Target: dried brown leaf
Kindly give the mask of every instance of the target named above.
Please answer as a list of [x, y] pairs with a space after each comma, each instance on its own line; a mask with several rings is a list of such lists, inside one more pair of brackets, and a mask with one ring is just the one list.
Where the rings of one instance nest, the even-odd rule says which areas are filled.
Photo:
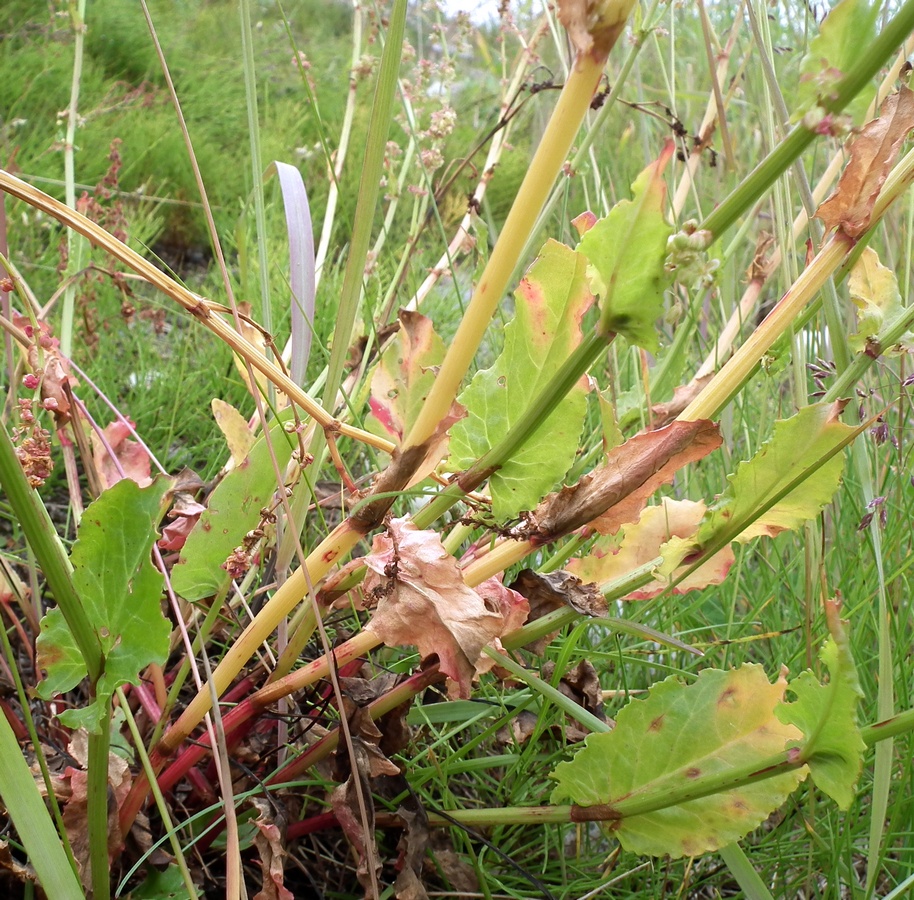
[[294, 900], [294, 895], [284, 886], [284, 858], [286, 853], [282, 845], [282, 821], [278, 825], [274, 806], [266, 800], [253, 798], [249, 802], [260, 813], [254, 824], [257, 829], [252, 839], [259, 855], [262, 875], [262, 889], [254, 896], [254, 900]]
[[611, 450], [603, 466], [587, 474], [576, 484], [546, 498], [531, 515], [528, 536], [539, 543], [547, 543], [588, 524], [605, 534], [614, 532], [625, 523], [636, 521], [648, 498], [660, 487], [671, 482], [676, 472], [688, 463], [702, 458], [721, 445], [721, 439], [716, 425], [706, 419], [692, 422], [675, 421], [661, 429], [639, 434]]
[[[557, 686], [561, 693], [595, 716], [605, 721], [602, 690], [596, 669], [589, 660], [581, 659], [578, 664], [564, 673]], [[590, 734], [589, 730], [585, 730], [574, 720], [566, 716], [565, 737], [570, 742], [582, 741]], [[556, 664], [548, 660], [542, 667], [541, 676], [544, 681], [552, 682]]]
[[436, 653], [442, 671], [457, 684], [461, 696], [468, 697], [476, 665], [484, 648], [520, 620], [521, 601], [506, 599], [505, 588], [481, 587], [479, 592], [466, 585], [455, 560], [445, 549], [435, 531], [419, 531], [407, 518], [391, 520], [386, 533], [375, 536], [371, 554], [363, 560], [369, 571], [363, 585], [366, 599], [377, 599], [377, 607], [368, 626], [387, 646], [416, 645], [424, 658]]
[[[90, 435], [96, 469], [105, 488], [111, 487], [124, 477], [132, 479], [141, 487], [147, 487], [152, 481], [150, 470], [150, 457], [144, 448], [131, 438], [132, 432], [131, 427], [121, 420], [115, 420], [103, 429], [104, 443], [94, 430]], [[118, 468], [118, 464], [124, 473], [123, 477]], [[111, 454], [106, 447], [105, 442], [111, 449]]]
[[474, 868], [459, 856], [450, 844], [449, 833], [447, 829], [437, 829], [433, 832], [431, 840], [434, 860], [426, 859], [426, 866], [430, 876], [435, 877], [438, 871], [445, 878], [455, 897], [478, 894], [480, 888], [479, 881]]
[[523, 569], [510, 587], [528, 599], [530, 607], [529, 621], [533, 621], [557, 609], [570, 607], [584, 616], [601, 617], [607, 614], [607, 602], [594, 584], [585, 584], [575, 574], [562, 570], [546, 574], [537, 573], [530, 569]]
[[[91, 886], [90, 857], [90, 848], [87, 824], [88, 806], [87, 796], [88, 774], [85, 768], [88, 762], [88, 736], [84, 729], [73, 733], [67, 752], [84, 768], [66, 767], [63, 777], [69, 782], [70, 796], [64, 808], [62, 817], [83, 886], [88, 890]], [[119, 808], [125, 801], [131, 787], [132, 781], [128, 763], [115, 753], [108, 753], [108, 772], [109, 794], [114, 800], [109, 804], [108, 825], [108, 851], [109, 859], [117, 856], [121, 850], [122, 841], [118, 818]]]
[[836, 227], [852, 238], [858, 238], [869, 226], [874, 204], [893, 165], [903, 142], [914, 127], [914, 92], [903, 85], [899, 91], [886, 98], [881, 107], [879, 117], [869, 122], [848, 141], [847, 149], [850, 159], [839, 180], [836, 190], [817, 209], [816, 216], [824, 222], [827, 230]]
[[411, 809], [402, 805], [398, 810], [398, 815], [406, 825], [398, 844], [400, 855], [397, 865], [398, 873], [394, 887], [396, 897], [400, 900], [428, 900], [428, 895], [421, 881], [421, 873], [429, 837], [428, 819], [424, 809], [416, 802]]

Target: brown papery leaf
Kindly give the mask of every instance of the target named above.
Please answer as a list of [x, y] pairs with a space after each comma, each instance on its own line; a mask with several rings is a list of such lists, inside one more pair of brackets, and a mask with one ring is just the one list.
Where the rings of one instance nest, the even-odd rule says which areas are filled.
[[254, 896], [254, 900], [294, 900], [294, 896], [284, 884], [284, 858], [286, 854], [282, 844], [281, 831], [276, 819], [273, 805], [266, 800], [254, 798], [249, 801], [259, 814], [254, 823], [256, 829], [253, 841], [260, 857], [263, 888]]
[[387, 646], [416, 645], [424, 658], [436, 653], [442, 671], [458, 685], [460, 696], [468, 697], [477, 662], [485, 646], [523, 621], [519, 614], [521, 600], [508, 601], [503, 594], [507, 589], [500, 586], [496, 591], [488, 582], [475, 591], [465, 584], [455, 559], [445, 549], [435, 531], [420, 531], [406, 518], [390, 520], [387, 532], [375, 537], [371, 553], [363, 560], [369, 571], [363, 585], [366, 599], [378, 598], [378, 605], [368, 626]]
[[678, 470], [687, 464], [702, 458], [720, 446], [721, 440], [716, 424], [706, 420], [688, 422], [676, 421], [659, 430], [641, 433], [611, 450], [603, 466], [587, 474], [576, 484], [546, 498], [531, 515], [528, 538], [538, 543], [547, 543], [590, 523], [603, 534], [613, 533], [623, 524], [637, 520], [648, 498], [662, 485], [670, 483]]
[[836, 191], [817, 208], [816, 216], [824, 222], [827, 230], [836, 227], [850, 237], [857, 238], [869, 227], [873, 206], [896, 159], [902, 143], [914, 126], [914, 92], [903, 85], [900, 90], [886, 98], [881, 107], [879, 118], [870, 121], [857, 134], [850, 138], [846, 146], [850, 159], [841, 176]]
[[608, 609], [606, 599], [593, 584], [583, 584], [581, 579], [567, 571], [560, 570], [542, 575], [530, 569], [523, 569], [510, 587], [528, 599], [530, 606], [529, 620], [533, 621], [557, 609], [569, 607], [584, 616], [599, 617], [607, 615]]
[[[152, 481], [150, 470], [150, 457], [142, 445], [131, 439], [132, 429], [123, 420], [115, 420], [103, 429], [104, 443], [96, 432], [92, 431], [90, 436], [96, 468], [105, 488], [109, 488], [125, 477], [133, 480], [141, 487], [147, 487]], [[105, 441], [125, 474], [122, 476], [117, 465], [106, 447]]]

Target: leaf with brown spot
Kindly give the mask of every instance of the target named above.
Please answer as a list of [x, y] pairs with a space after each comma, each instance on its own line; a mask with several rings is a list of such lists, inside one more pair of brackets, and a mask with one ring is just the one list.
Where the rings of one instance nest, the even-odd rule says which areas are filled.
[[850, 159], [841, 176], [836, 191], [817, 208], [816, 216], [824, 222], [827, 230], [837, 228], [851, 238], [858, 238], [869, 226], [874, 204], [895, 161], [902, 144], [914, 126], [914, 92], [903, 85], [899, 91], [886, 98], [881, 107], [879, 117], [866, 124], [861, 131], [850, 138], [846, 146]]
[[641, 433], [615, 448], [608, 454], [605, 464], [584, 476], [578, 483], [546, 498], [532, 514], [529, 536], [538, 543], [550, 542], [584, 525], [590, 524], [603, 534], [613, 533], [625, 523], [636, 521], [648, 498], [662, 485], [670, 483], [678, 470], [689, 463], [702, 458], [721, 445], [721, 439], [716, 425], [710, 421], [701, 420], [692, 422], [677, 421], [659, 430]]
[[369, 571], [363, 586], [366, 597], [378, 597], [378, 605], [367, 627], [389, 646], [416, 645], [424, 658], [436, 653], [442, 671], [457, 684], [460, 696], [469, 697], [472, 679], [484, 647], [503, 634], [517, 618], [500, 600], [501, 592], [483, 588], [496, 601], [490, 605], [479, 592], [467, 586], [454, 558], [445, 550], [436, 531], [419, 531], [406, 517], [390, 521], [387, 532], [375, 537], [371, 553], [363, 560]]
[[749, 771], [766, 763], [774, 754], [783, 753], [801, 734], [795, 726], [782, 723], [774, 712], [782, 703], [787, 684], [783, 673], [772, 685], [760, 666], [747, 664], [730, 671], [706, 669], [687, 685], [674, 676], [654, 686], [646, 699], [633, 700], [618, 714], [613, 732], [591, 735], [571, 761], [559, 764], [552, 776], [559, 782], [552, 795], [552, 803], [570, 802], [583, 807], [602, 805], [618, 808], [618, 817], [607, 824], [626, 850], [639, 854], [677, 857], [712, 852], [745, 836], [781, 804], [808, 772], [806, 766], [746, 785], [637, 815], [624, 816], [624, 803], [653, 798], [662, 799], [676, 789], [699, 785], [703, 778], [723, 776], [735, 769]]

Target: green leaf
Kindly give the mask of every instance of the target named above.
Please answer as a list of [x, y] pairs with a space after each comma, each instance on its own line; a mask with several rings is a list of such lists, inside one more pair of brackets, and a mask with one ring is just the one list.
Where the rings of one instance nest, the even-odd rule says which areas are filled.
[[[581, 319], [593, 301], [585, 276], [586, 260], [582, 255], [551, 239], [524, 277], [516, 294], [516, 318], [505, 327], [505, 348], [492, 367], [479, 372], [458, 399], [467, 410], [467, 416], [455, 424], [451, 433], [451, 464], [460, 470], [468, 467], [502, 439], [525, 412], [532, 398], [543, 388], [581, 341]], [[581, 380], [516, 453], [489, 480], [494, 515], [500, 522], [515, 516], [522, 510], [531, 509], [564, 476], [574, 459], [586, 410], [586, 388]]]
[[698, 532], [698, 542], [704, 547], [712, 536], [749, 521], [758, 511], [804, 474], [806, 479], [800, 485], [779, 499], [756, 520], [742, 528], [735, 539], [744, 542], [761, 535], [773, 536], [782, 531], [795, 529], [818, 514], [831, 500], [840, 483], [844, 461], [839, 449], [851, 441], [857, 431], [838, 420], [843, 404], [822, 403], [803, 408], [791, 419], [776, 421], [771, 439], [764, 444], [751, 460], [740, 463], [720, 498], [712, 508]]
[[[881, 4], [862, 0], [842, 0], [825, 18], [816, 37], [811, 42], [801, 64], [801, 74], [796, 99], [795, 121], [799, 119], [812, 108], [831, 98], [838, 83], [858, 60], [875, 38], [877, 18]], [[867, 91], [863, 91], [844, 109], [859, 126], [871, 98]]]
[[713, 851], [745, 836], [781, 804], [806, 773], [799, 769], [697, 799], [676, 802], [673, 792], [731, 772], [764, 763], [799, 735], [794, 727], [780, 722], [773, 713], [787, 686], [783, 677], [771, 685], [760, 666], [748, 664], [732, 671], [703, 670], [694, 683], [685, 686], [674, 676], [654, 686], [645, 700], [632, 700], [618, 715], [615, 728], [610, 733], [590, 735], [573, 760], [559, 764], [552, 776], [559, 782], [552, 795], [552, 803], [570, 801], [580, 806], [613, 805], [640, 799], [670, 797], [670, 805], [655, 811], [622, 817], [606, 823], [627, 851], [649, 855], [692, 856]]
[[823, 686], [811, 671], [802, 672], [788, 687], [796, 696], [796, 701], [778, 706], [774, 712], [782, 722], [794, 725], [803, 732], [803, 740], [792, 743], [800, 747], [816, 785], [844, 810], [849, 808], [855, 796], [855, 786], [861, 772], [866, 745], [860, 734], [857, 718], [858, 703], [863, 696], [846, 631], [838, 618], [836, 605], [831, 603], [829, 618], [832, 635], [822, 648], [819, 657], [829, 671], [829, 681]]
[[[174, 566], [171, 577], [174, 590], [188, 601], [197, 601], [216, 594], [228, 576], [222, 566], [235, 548], [239, 546], [247, 533], [257, 526], [261, 518], [260, 510], [269, 505], [276, 488], [276, 479], [272, 460], [266, 440], [262, 435], [254, 444], [245, 460], [229, 472], [212, 493], [207, 505], [183, 547], [178, 564]], [[293, 447], [292, 438], [284, 431], [284, 421], [292, 415], [288, 410], [271, 429], [270, 434], [280, 471], [284, 470], [290, 460]]]
[[851, 298], [859, 310], [857, 332], [849, 337], [849, 344], [854, 350], [880, 353], [888, 351], [914, 349], [914, 336], [908, 331], [894, 347], [883, 347], [885, 335], [899, 323], [899, 319], [908, 312], [902, 302], [895, 273], [879, 261], [878, 253], [870, 247], [866, 247], [852, 268], [848, 281]]
[[652, 351], [659, 349], [655, 325], [663, 312], [663, 293], [671, 279], [664, 267], [667, 254], [667, 242], [673, 230], [664, 219], [665, 186], [662, 174], [673, 148], [671, 142], [659, 159], [644, 170], [632, 186], [633, 199], [620, 201], [607, 216], [594, 224], [582, 237], [578, 250], [586, 256], [591, 264], [588, 272], [594, 292], [599, 295], [601, 311], [600, 329], [603, 334], [616, 333], [623, 335], [632, 343]]
[[[74, 584], [87, 616], [100, 641], [104, 658], [103, 672], [96, 685], [94, 701], [87, 707], [62, 713], [59, 719], [69, 727], [83, 727], [98, 734], [113, 690], [126, 683], [138, 683], [139, 672], [152, 662], [163, 663], [167, 655], [170, 626], [160, 609], [163, 579], [150, 560], [151, 549], [157, 537], [156, 526], [162, 515], [163, 499], [170, 486], [170, 480], [159, 478], [145, 489], [126, 478], [107, 490], [84, 511], [71, 557]], [[39, 694], [46, 699], [75, 686], [86, 674], [85, 666], [59, 608], [53, 609], [43, 620], [37, 644], [39, 665], [47, 671], [47, 677], [38, 686]]]
[[[4, 807], [4, 817], [14, 825], [31, 864], [47, 898], [83, 898], [84, 894], [68, 858], [60, 837], [36, 782], [35, 774], [30, 768], [6, 715], [0, 715], [0, 757], [4, 761], [0, 767], [0, 800]], [[4, 854], [9, 857], [8, 842], [3, 841]]]
[[[843, 469], [843, 457], [840, 450], [854, 438], [859, 430], [838, 421], [844, 402], [812, 405], [804, 408], [792, 418], [776, 422], [772, 436], [751, 460], [740, 463], [735, 473], [728, 477], [728, 485], [692, 537], [674, 537], [660, 549], [665, 562], [658, 568], [658, 576], [671, 577], [687, 558], [706, 548], [718, 549], [733, 540], [745, 542], [762, 535], [772, 537], [785, 530], [793, 530], [817, 515], [831, 500], [839, 485]], [[798, 486], [787, 490], [799, 480]]]
[[150, 866], [146, 879], [129, 893], [129, 900], [189, 900], [190, 896], [179, 868], [175, 865], [171, 865], [160, 872]]

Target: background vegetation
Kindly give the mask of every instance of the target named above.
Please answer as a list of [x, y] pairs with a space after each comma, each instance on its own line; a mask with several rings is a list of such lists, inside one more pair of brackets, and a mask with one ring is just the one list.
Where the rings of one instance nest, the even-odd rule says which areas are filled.
[[[494, 136], [510, 130], [471, 230], [475, 247], [455, 255], [421, 305], [447, 344], [504, 221], [568, 70], [571, 49], [551, 9], [505, 3], [504, 17], [484, 24], [447, 16], [432, 3], [410, 4], [397, 108], [372, 241], [382, 238], [367, 267], [353, 335], [335, 331], [387, 15], [385, 4], [265, 0], [254, 6], [253, 25], [261, 159], [294, 163], [307, 185], [316, 243], [332, 191], [330, 170], [354, 84], [355, 113], [318, 293], [307, 385], [319, 385], [334, 340], [352, 346], [349, 421], [378, 432], [366, 415], [370, 360], [358, 357], [417, 293], [456, 232]], [[813, 667], [826, 630], [820, 601], [840, 592], [863, 690], [860, 721], [879, 721], [880, 674], [891, 676], [897, 710], [914, 706], [909, 645], [912, 490], [909, 363], [902, 357], [880, 358], [853, 392], [850, 421], [875, 420], [848, 457], [841, 490], [819, 519], [797, 531], [739, 546], [727, 581], [700, 591], [619, 603], [612, 613], [701, 650], [703, 657], [587, 621], [566, 627], [546, 648], [543, 677], [596, 714], [609, 717], [664, 676], [755, 662], [771, 675]], [[789, 2], [751, 5], [763, 28], [753, 34], [743, 4], [644, 3], [610, 61], [606, 83], [622, 87], [608, 115], [594, 109], [513, 283], [548, 236], [575, 246], [572, 218], [588, 209], [603, 217], [671, 137], [678, 151], [666, 177], [677, 223], [706, 217], [784, 137], [802, 94], [801, 61], [826, 9]], [[92, 200], [88, 214], [201, 295], [226, 303], [191, 165], [142, 10], [135, 3], [88, 2], [74, 168], [78, 193]], [[153, 454], [171, 474], [188, 467], [210, 488], [229, 456], [210, 409], [211, 398], [226, 400], [250, 418], [256, 406], [228, 347], [144, 281], [125, 275], [97, 248], [77, 279], [72, 358], [101, 392], [81, 391], [94, 419], [111, 421], [102, 393], [131, 420]], [[266, 276], [273, 332], [280, 348], [289, 334], [288, 254], [281, 196], [274, 179], [266, 184], [265, 230], [257, 233], [239, 19], [235, 2], [156, 0], [150, 10], [181, 102], [235, 293], [264, 322], [258, 241], [268, 248]], [[436, 687], [421, 693], [404, 718], [409, 734], [390, 754], [404, 771], [378, 787], [377, 807], [392, 812], [405, 797], [433, 811], [546, 804], [551, 773], [579, 738], [560, 707], [541, 700], [522, 683], [486, 675], [471, 699], [447, 703]], [[624, 851], [595, 824], [435, 828], [422, 870], [429, 896], [690, 897], [751, 896], [719, 856], [648, 860]], [[670, 291], [656, 356], [619, 339], [598, 364], [626, 436], [650, 424], [651, 408], [689, 380], [709, 355], [744, 291], [752, 264], [775, 244], [784, 249], [739, 328], [744, 338], [793, 282], [823, 235], [816, 224], [790, 232], [804, 201], [804, 180], [792, 169], [712, 247], [720, 266], [694, 288]], [[876, 777], [870, 747], [853, 806], [844, 813], [808, 782], [743, 843], [751, 866], [773, 897], [886, 897], [914, 876], [911, 737], [896, 738], [887, 767]], [[0, 10], [0, 164], [60, 200], [64, 197], [63, 145], [74, 63], [74, 28], [66, 3], [7, 0]], [[751, 457], [771, 435], [773, 423], [816, 399], [835, 379], [834, 342], [820, 310], [772, 347], [750, 383], [721, 414], [722, 451], [676, 479], [675, 496], [712, 500], [739, 461]], [[274, 793], [289, 822], [308, 822], [287, 845], [284, 887], [297, 897], [360, 897], [356, 856], [339, 829], [318, 819], [340, 774], [324, 762]], [[35, 616], [50, 601], [9, 502], [0, 499], [7, 682], [35, 686]], [[36, 209], [6, 198], [9, 257], [58, 334], [68, 243], [63, 227]], [[197, 839], [218, 811], [205, 786], [215, 775], [205, 762], [169, 799], [172, 817], [192, 878], [207, 897], [225, 893], [225, 837]], [[158, 813], [150, 808], [146, 836], [133, 835], [112, 870], [112, 890], [136, 899], [186, 895]], [[248, 891], [254, 896], [262, 883], [250, 806], [243, 805], [288, 754], [264, 728], [236, 751], [235, 786]], [[870, 239], [906, 297], [911, 287], [914, 205], [907, 196], [894, 206]], [[329, 688], [317, 685], [280, 710], [293, 753], [339, 719]], [[29, 695], [43, 754], [56, 774], [74, 764], [68, 731], [56, 722], [52, 702]], [[59, 464], [40, 492], [67, 546], [76, 536], [71, 486]], [[806, 181], [814, 186], [841, 150], [845, 134], [832, 133], [814, 142], [799, 161]], [[594, 400], [569, 483], [601, 456], [604, 423]], [[344, 466], [358, 484], [383, 465], [384, 454], [343, 439]], [[400, 831], [382, 820], [378, 829], [382, 885], [394, 884]], [[492, 363], [514, 309], [509, 295], [484, 339], [475, 367]], [[340, 519], [339, 501], [310, 513], [302, 541], [308, 550]], [[38, 890], [14, 868], [25, 856], [12, 831], [4, 874], [10, 897]], [[420, 661], [411, 651], [381, 648], [372, 658], [377, 672], [410, 673]], [[247, 614], [237, 608], [210, 636], [208, 653], [215, 659], [236, 639]], [[357, 616], [343, 608], [327, 619], [331, 638], [342, 640], [357, 629]], [[4, 424], [11, 430], [19, 385], [4, 364]], [[726, 111], [716, 130], [702, 135], [702, 118], [716, 90]], [[325, 497], [339, 497], [339, 476], [330, 464], [312, 478]], [[596, 695], [570, 675], [591, 662], [600, 682]], [[854, 330], [854, 307], [838, 283], [843, 327]], [[452, 540], [465, 548], [485, 532], [476, 521]], [[125, 759], [138, 762], [129, 730], [118, 720]], [[876, 81], [850, 113], [862, 125]], [[21, 720], [21, 700], [10, 690], [3, 712]], [[887, 796], [884, 821], [872, 821], [874, 797]], [[781, 98], [765, 78], [761, 57], [773, 65]], [[696, 164], [686, 191], [676, 194], [689, 158]], [[408, 494], [393, 508], [399, 516], [418, 507]], [[418, 141], [413, 163], [400, 169], [412, 136]], [[302, 653], [306, 661], [324, 652], [314, 639]], [[175, 647], [166, 672], [180, 668], [182, 649]], [[353, 16], [362, 28], [353, 66]], [[548, 568], [552, 552], [543, 551], [533, 565]]]

